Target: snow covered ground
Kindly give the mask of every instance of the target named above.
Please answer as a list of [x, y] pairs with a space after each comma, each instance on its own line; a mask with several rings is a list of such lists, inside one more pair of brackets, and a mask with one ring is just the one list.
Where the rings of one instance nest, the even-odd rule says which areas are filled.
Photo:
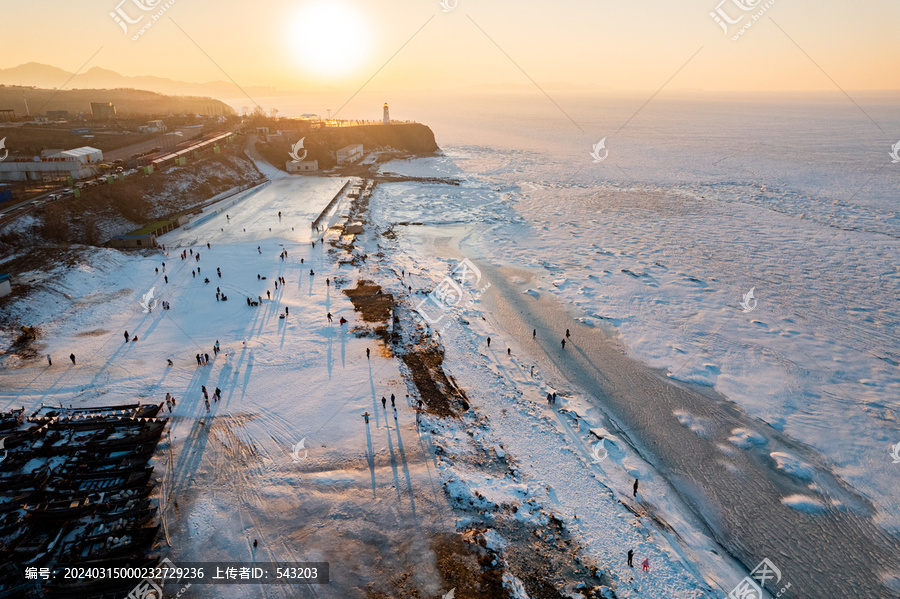
[[[882, 197], [856, 204], [835, 203], [822, 210], [811, 197], [754, 184], [672, 184], [666, 187], [645, 183], [565, 181], [564, 161], [534, 152], [462, 146], [447, 148], [445, 157], [384, 164], [382, 171], [411, 175], [459, 177], [460, 187], [406, 184], [380, 187], [373, 209], [384, 224], [417, 219], [437, 228], [403, 228], [399, 244], [422, 274], [417, 286], [428, 293], [464, 256], [498, 269], [521, 269], [520, 275], [503, 274], [518, 292], [537, 301], [546, 296], [565, 306], [574, 327], [596, 328], [621, 340], [622, 350], [678, 380], [716, 389], [749, 416], [773, 427], [771, 439], [740, 423], [722, 432], [720, 423], [680, 409], [671, 414], [687, 430], [705, 440], [725, 436], [719, 450], [732, 461], [739, 449], [771, 471], [786, 474], [781, 504], [804, 514], [821, 514], [831, 507], [895, 532], [900, 524], [897, 481], [889, 451], [896, 438], [897, 391], [899, 387], [896, 297], [900, 283], [900, 247], [892, 229], [896, 216], [884, 211]], [[498, 324], [489, 310], [464, 311], [446, 346], [483, 352], [478, 343]], [[878, 577], [899, 593], [896, 561], [878, 566]], [[458, 380], [479, 380], [468, 357], [453, 364]], [[850, 484], [857, 496], [838, 499], [840, 486], [830, 473]], [[527, 347], [520, 372], [537, 357]], [[745, 312], [740, 303], [753, 287], [755, 296]], [[680, 517], [667, 507], [661, 511], [670, 524]], [[497, 373], [508, 385], [515, 376], [504, 368]], [[643, 470], [623, 464], [624, 472], [644, 475]], [[512, 344], [515, 363], [515, 339], [498, 334], [503, 343]], [[557, 380], [548, 384], [567, 387], [572, 381]], [[595, 415], [585, 419], [587, 425], [603, 421]], [[540, 398], [543, 388], [524, 394]]]
[[[453, 532], [467, 520], [452, 518], [450, 506], [474, 493], [490, 503], [520, 505], [519, 516], [528, 524], [544, 524], [555, 513], [619, 588], [619, 597], [710, 597], [695, 568], [679, 554], [678, 543], [638, 520], [592, 477], [571, 476], [559, 465], [585, 461], [566, 446], [542, 456], [542, 469], [525, 464], [536, 455], [509, 430], [492, 425], [470, 435], [474, 416], [457, 423], [429, 419], [429, 433], [418, 436], [397, 360], [379, 350], [373, 339], [352, 333], [361, 323], [335, 282], [352, 285], [353, 267], [337, 265], [321, 244], [311, 247], [308, 224], [344, 183], [341, 179], [278, 177], [267, 187], [198, 226], [163, 236], [168, 255], [147, 255], [99, 249], [89, 251], [77, 269], [32, 275], [47, 277], [48, 288], [12, 306], [20, 320], [41, 326], [41, 353], [53, 356], [53, 367], [42, 359], [7, 357], [2, 377], [1, 408], [47, 404], [100, 405], [134, 400], [158, 401], [169, 391], [178, 399], [170, 432], [156, 458], [167, 541], [160, 551], [178, 561], [330, 561], [332, 582], [330, 588], [266, 587], [267, 596], [360, 596], [364, 589], [390, 594], [394, 577], [417, 561], [412, 586], [436, 596], [446, 592], [430, 540], [435, 531]], [[484, 445], [514, 465], [520, 479], [498, 478], [447, 454], [469, 455], [471, 444]], [[193, 586], [193, 597], [242, 597], [246, 588]], [[624, 551], [635, 548], [638, 562], [650, 557], [651, 572], [639, 576], [624, 565]], [[151, 289], [172, 308], [144, 313], [137, 302]], [[535, 429], [535, 444], [552, 448], [559, 433], [545, 423]], [[206, 411], [200, 386], [222, 389], [222, 399]], [[380, 407], [381, 396], [396, 395], [399, 419]], [[530, 407], [512, 412], [516, 419], [532, 419], [538, 414]], [[488, 542], [502, 553], [504, 538], [492, 532]], [[196, 353], [210, 353], [210, 366], [196, 366]], [[384, 279], [381, 265], [363, 268], [371, 277]], [[524, 596], [520, 581], [507, 577], [504, 584]], [[351, 321], [343, 327], [327, 322], [326, 313]], [[200, 254], [200, 260], [179, 258], [184, 248]], [[227, 302], [215, 301], [216, 286], [229, 297]], [[260, 307], [249, 307], [245, 300], [262, 296]], [[138, 341], [124, 343], [125, 329]], [[222, 351], [216, 357], [211, 349], [218, 340]], [[273, 287], [280, 275], [287, 283]], [[372, 414], [367, 427], [362, 412]], [[74, 352], [77, 366], [67, 360]]]
[[[52, 368], [41, 358], [8, 356], [0, 373], [0, 408], [58, 403], [109, 404], [137, 397], [160, 401], [167, 391], [178, 397], [171, 433], [157, 458], [169, 554], [177, 561], [330, 561], [331, 587], [265, 587], [268, 597], [410, 596], [412, 589], [436, 598], [450, 589], [435, 535], [465, 531], [508, 564], [562, 542], [558, 535], [571, 535], [573, 558], [596, 566], [619, 597], [723, 597], [757, 562], [770, 557], [789, 580], [798, 560], [815, 575], [829, 549], [811, 544], [786, 553], [743, 556], [743, 567], [716, 540], [729, 516], [695, 504], [702, 494], [685, 495], [674, 462], [653, 454], [654, 427], [624, 429], [604, 386], [572, 376], [573, 366], [547, 349], [572, 323], [572, 350], [585, 346], [625, 354], [663, 372], [695, 398], [709, 394], [710, 410], [678, 407], [656, 416], [681, 431], [664, 440], [709, 461], [711, 472], [730, 471], [738, 481], [750, 466], [770, 473], [774, 513], [796, 514], [797, 523], [849, 522], [848, 540], [874, 522], [892, 532], [900, 527], [897, 483], [887, 449], [896, 441], [898, 339], [896, 306], [900, 252], [884, 203], [822, 207], [785, 188], [717, 182], [660, 185], [644, 181], [587, 181], [558, 167], [546, 174], [541, 152], [454, 145], [441, 157], [387, 163], [383, 172], [461, 179], [460, 186], [406, 182], [379, 185], [372, 199], [365, 233], [354, 242], [367, 259], [350, 264], [322, 243], [311, 246], [309, 223], [345, 182], [341, 179], [291, 177], [260, 164], [273, 183], [203, 224], [162, 237], [168, 257], [89, 249], [77, 268], [28, 275], [46, 280], [42, 291], [9, 306], [18, 320], [40, 326], [39, 354], [53, 355]], [[368, 278], [400, 299], [408, 313], [466, 256], [482, 267], [484, 278], [470, 305], [448, 313], [435, 335], [445, 350], [444, 367], [466, 394], [473, 409], [458, 419], [427, 417], [420, 431], [406, 396], [415, 394], [398, 359], [379, 344], [339, 289]], [[858, 557], [878, 563], [879, 581], [898, 592], [894, 539], [872, 538]], [[540, 351], [530, 344], [518, 307], [541, 309]], [[152, 287], [173, 309], [142, 313], [137, 302]], [[247, 597], [240, 587], [193, 587], [196, 597]], [[525, 597], [528, 582], [504, 572], [503, 585], [512, 596]], [[200, 386], [223, 389], [223, 398], [206, 412]], [[651, 565], [647, 573], [625, 565], [627, 549]], [[526, 543], [508, 528], [510, 515], [535, 537]], [[397, 397], [398, 421], [379, 404], [393, 393]], [[751, 287], [756, 291], [752, 311], [743, 312], [740, 303]], [[187, 248], [200, 253], [200, 262], [177, 257]], [[197, 353], [210, 353], [212, 365], [197, 367]], [[552, 408], [542, 398], [555, 390], [560, 398]], [[787, 596], [813, 596], [797, 584]], [[621, 359], [621, 370], [648, 375]], [[630, 493], [635, 477], [642, 482], [637, 498]], [[140, 340], [125, 345], [124, 329]], [[642, 390], [620, 389], [626, 399]], [[215, 301], [218, 286], [229, 301]]]

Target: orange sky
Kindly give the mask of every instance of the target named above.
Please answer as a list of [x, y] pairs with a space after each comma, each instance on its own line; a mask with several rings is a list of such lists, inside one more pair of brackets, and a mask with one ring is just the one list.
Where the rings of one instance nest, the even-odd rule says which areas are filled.
[[[444, 13], [438, 0], [330, 0], [324, 9], [313, 6], [322, 0], [123, 0], [15, 2], [2, 0], [0, 69], [35, 60], [75, 72], [101, 47], [85, 69], [98, 65], [128, 75], [152, 75], [196, 82], [233, 79], [241, 86], [273, 86], [287, 90], [355, 89], [372, 77], [367, 89], [451, 89], [490, 84], [530, 85], [529, 77], [546, 86], [562, 83], [584, 89], [654, 90], [664, 83], [702, 46], [702, 50], [671, 80], [668, 90], [746, 91], [809, 90], [872, 90], [900, 88], [900, 1], [880, 0], [853, 3], [823, 0], [814, 3], [778, 0], [735, 42], [730, 36], [764, 6], [765, 0], [726, 0], [720, 9], [730, 18], [744, 17], [728, 36], [710, 16], [719, 0], [646, 0], [623, 3], [562, 0], [552, 2], [444, 0], [456, 8]], [[109, 15], [119, 6], [120, 14], [148, 19], [168, 2], [172, 3], [154, 25], [134, 41], [140, 25], [135, 24], [125, 33]], [[735, 1], [760, 4], [747, 13], [736, 7]], [[143, 12], [135, 3], [156, 4]]]

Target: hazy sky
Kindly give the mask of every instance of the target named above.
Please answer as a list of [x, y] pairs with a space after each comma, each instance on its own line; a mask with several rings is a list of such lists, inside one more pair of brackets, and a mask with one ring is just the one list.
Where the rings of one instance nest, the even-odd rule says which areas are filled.
[[[151, 75], [198, 82], [227, 79], [223, 71], [242, 86], [275, 86], [279, 88], [353, 90], [375, 75], [367, 89], [447, 89], [492, 84], [530, 85], [528, 77], [549, 88], [558, 82], [591, 89], [656, 90], [702, 47], [701, 51], [677, 74], [667, 88], [738, 91], [799, 90], [834, 90], [829, 77], [846, 90], [900, 89], [900, 3], [896, 0], [805, 0], [775, 0], [760, 19], [735, 42], [731, 37], [765, 5], [765, 0], [725, 0], [720, 9], [730, 19], [744, 18], [726, 34], [710, 16], [720, 0], [554, 0], [445, 0], [453, 9], [444, 13], [438, 0], [123, 0], [0, 0], [1, 69], [35, 60], [75, 72], [100, 48], [85, 70], [98, 65], [128, 75]], [[127, 34], [109, 14], [120, 8], [119, 14], [148, 21], [168, 3], [172, 4], [155, 24], [135, 41], [140, 25], [130, 25]], [[756, 5], [745, 12], [735, 2]]]

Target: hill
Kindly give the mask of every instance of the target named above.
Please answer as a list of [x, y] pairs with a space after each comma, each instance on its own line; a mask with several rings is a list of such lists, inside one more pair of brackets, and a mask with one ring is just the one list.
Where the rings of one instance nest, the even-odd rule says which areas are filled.
[[[0, 109], [13, 109], [18, 117], [27, 114], [44, 116], [48, 110], [66, 110], [73, 116], [83, 113], [90, 115], [92, 102], [110, 102], [114, 104], [118, 115], [125, 117], [134, 116], [150, 116], [174, 114], [235, 115], [234, 110], [226, 104], [210, 97], [188, 96], [170, 96], [154, 92], [134, 89], [84, 89], [58, 90], [29, 87], [0, 85]], [[26, 113], [26, 101], [28, 109]]]
[[[0, 70], [0, 85], [14, 86], [19, 85], [53, 89], [65, 85], [67, 89], [143, 89], [170, 95], [186, 95], [228, 97], [235, 96], [235, 88], [233, 83], [225, 81], [214, 81], [203, 83], [188, 82], [153, 76], [126, 76], [114, 71], [98, 67], [91, 68], [83, 73], [75, 74], [54, 66], [33, 62]], [[252, 95], [270, 95], [275, 92], [274, 88], [249, 86], [244, 89]]]

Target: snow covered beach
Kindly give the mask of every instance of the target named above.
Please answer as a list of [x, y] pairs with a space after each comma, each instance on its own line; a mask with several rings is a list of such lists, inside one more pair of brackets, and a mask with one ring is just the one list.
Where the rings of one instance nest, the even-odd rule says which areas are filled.
[[[835, 461], [857, 454], [886, 474], [890, 466], [884, 446], [870, 449], [871, 433], [890, 440], [883, 411], [862, 419], [847, 418], [840, 402], [819, 402], [813, 413], [771, 403], [790, 399], [775, 388], [781, 374], [763, 376], [771, 356], [795, 375], [789, 388], [806, 389], [818, 380], [789, 363], [805, 353], [825, 361], [807, 341], [808, 329], [775, 336], [790, 345], [757, 353], [729, 350], [734, 338], [769, 330], [740, 315], [741, 280], [718, 281], [733, 271], [700, 272], [691, 255], [654, 247], [622, 225], [637, 197], [645, 208], [678, 205], [686, 215], [714, 210], [697, 199], [612, 188], [585, 199], [583, 190], [549, 211], [562, 192], [540, 183], [485, 183], [465, 166], [483, 167], [476, 152], [457, 149], [446, 157], [389, 164], [382, 170], [424, 176], [457, 176], [460, 186], [408, 183], [380, 184], [371, 200], [367, 226], [350, 251], [310, 243], [308, 224], [344, 181], [273, 176], [274, 183], [231, 213], [162, 239], [167, 247], [201, 252], [199, 263], [166, 257], [168, 285], [152, 273], [162, 259], [99, 251], [78, 270], [54, 276], [76, 303], [71, 306], [56, 293], [19, 309], [47, 330], [47, 353], [64, 355], [77, 348], [79, 367], [45, 369], [39, 360], [7, 365], [0, 398], [8, 408], [57, 401], [110, 403], [124, 395], [154, 399], [170, 391], [179, 398], [166, 466], [164, 502], [171, 553], [181, 559], [331, 560], [332, 588], [266, 589], [272, 596], [404, 596], [413, 586], [439, 596], [452, 587], [431, 536], [468, 528], [515, 572], [529, 565], [520, 552], [575, 542], [579, 559], [596, 565], [618, 597], [723, 597], [745, 574], [744, 567], [722, 552], [713, 536], [721, 533], [716, 505], [688, 505], [671, 461], [654, 458], [653, 435], [671, 444], [663, 458], [701, 455], [720, 472], [751, 466], [783, 474], [780, 505], [759, 507], [817, 525], [823, 511], [864, 531], [893, 517], [891, 479], [860, 468], [852, 483], [868, 500], [838, 484], [828, 470]], [[411, 310], [466, 256], [492, 285], [439, 333], [445, 369], [473, 407], [458, 420], [425, 415], [425, 426], [417, 431], [409, 368], [373, 336], [338, 286], [346, 290], [367, 279], [397, 299], [403, 340], [421, 342]], [[745, 412], [736, 418], [727, 404], [666, 407], [646, 429], [622, 428], [623, 416], [599, 404], [611, 391], [574, 375], [557, 346], [565, 328], [571, 328], [570, 354], [601, 356], [607, 333], [620, 336], [613, 350], [669, 370], [677, 380], [714, 385]], [[796, 565], [813, 566], [817, 546], [790, 550], [781, 545], [756, 546], [739, 556], [748, 570], [766, 556], [778, 564], [796, 596], [822, 596]], [[683, 323], [691, 305], [712, 343], [659, 342], [672, 333], [653, 319]], [[868, 387], [884, 410], [891, 410], [892, 374], [874, 369]], [[154, 284], [173, 310], [142, 315], [136, 301]], [[749, 226], [734, 226], [731, 237], [753, 227], [753, 211], [743, 206], [722, 211], [722, 222], [742, 213]], [[210, 367], [191, 364], [195, 352], [208, 351], [217, 339], [224, 349]], [[223, 397], [206, 415], [199, 386], [222, 387]], [[829, 436], [839, 416], [858, 454]], [[647, 402], [657, 398], [642, 387], [617, 389], [624, 398]], [[501, 583], [514, 597], [535, 584], [508, 576]], [[628, 548], [652, 565], [647, 574], [624, 563]], [[878, 574], [897, 565], [876, 546]], [[766, 325], [766, 296], [760, 291], [760, 307], [751, 316]], [[879, 575], [855, 596], [878, 596]], [[302, 438], [309, 454], [296, 464], [292, 450]], [[139, 341], [122, 347], [120, 328], [139, 336]], [[552, 408], [542, 400], [548, 391], [559, 391], [560, 403]], [[379, 400], [395, 394], [399, 419]], [[60, 312], [26, 313], [59, 300]], [[598, 461], [592, 453], [600, 436], [608, 456]], [[538, 532], [525, 541], [511, 520]], [[238, 588], [222, 587], [215, 596], [243, 596]], [[492, 170], [503, 173], [504, 156], [493, 156]], [[630, 498], [633, 477], [642, 480], [638, 498]], [[216, 303], [214, 286], [223, 288], [230, 300]], [[854, 369], [880, 364], [861, 355]], [[649, 239], [665, 239], [666, 219]], [[539, 330], [538, 349], [530, 345], [531, 327]], [[246, 306], [245, 297], [262, 298], [258, 309]], [[209, 285], [189, 272], [199, 266]], [[835, 471], [847, 481], [854, 471]]]

